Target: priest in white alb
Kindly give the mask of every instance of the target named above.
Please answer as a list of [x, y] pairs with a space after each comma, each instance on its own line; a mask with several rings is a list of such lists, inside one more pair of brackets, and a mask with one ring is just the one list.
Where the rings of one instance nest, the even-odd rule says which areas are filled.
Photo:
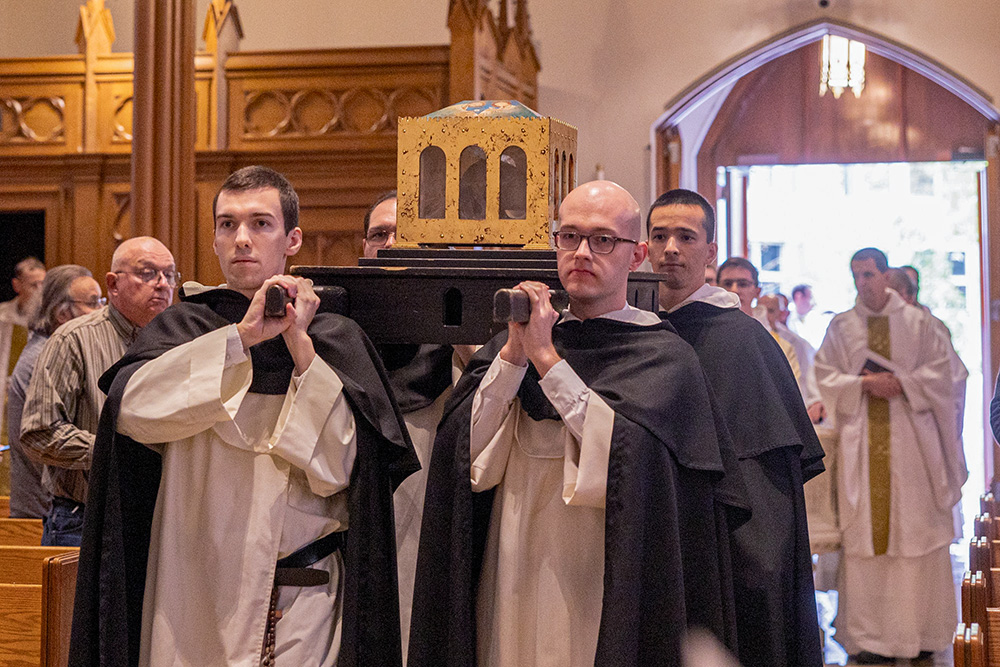
[[815, 358], [816, 374], [826, 408], [834, 413], [840, 441], [839, 499], [844, 555], [837, 639], [862, 662], [872, 665], [891, 658], [925, 658], [949, 646], [957, 619], [949, 549], [953, 537], [952, 512], [968, 474], [957, 438], [952, 377], [947, 346], [924, 312], [908, 304], [888, 286], [886, 256], [879, 250], [867, 247], [853, 255], [851, 269], [858, 292], [856, 307], [835, 317]]

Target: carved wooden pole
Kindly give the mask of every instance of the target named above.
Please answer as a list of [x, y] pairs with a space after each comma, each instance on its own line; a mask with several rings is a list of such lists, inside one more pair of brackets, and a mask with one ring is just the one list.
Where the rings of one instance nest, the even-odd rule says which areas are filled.
[[195, 210], [195, 150], [196, 128], [194, 59], [195, 55], [194, 22], [194, 0], [135, 0], [135, 47], [132, 176], [132, 231], [134, 235], [152, 235], [164, 242], [174, 254], [180, 271], [192, 277], [196, 265]]
[[98, 56], [111, 53], [111, 46], [115, 40], [115, 34], [111, 12], [105, 6], [104, 0], [90, 0], [79, 8], [79, 19], [75, 39], [79, 52], [85, 56], [84, 115], [83, 152], [94, 152], [98, 150], [98, 100], [96, 76]]
[[211, 112], [210, 146], [215, 149], [224, 149], [228, 147], [228, 89], [225, 77], [225, 66], [228, 54], [238, 50], [240, 40], [244, 37], [237, 7], [232, 0], [210, 0], [203, 31], [203, 38], [207, 52], [213, 54], [214, 66], [211, 86], [215, 104], [210, 104]]
[[477, 44], [477, 28], [484, 9], [482, 0], [450, 0], [448, 24], [451, 33], [449, 74], [450, 78], [449, 93], [449, 103], [478, 99], [479, 90], [477, 84], [478, 79], [475, 68]]

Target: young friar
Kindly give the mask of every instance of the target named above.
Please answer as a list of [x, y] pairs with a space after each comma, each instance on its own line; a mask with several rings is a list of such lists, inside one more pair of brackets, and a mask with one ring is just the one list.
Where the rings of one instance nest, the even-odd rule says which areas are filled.
[[[248, 167], [229, 176], [216, 198], [214, 243], [227, 284], [217, 289], [186, 283], [182, 301], [149, 325], [126, 354], [101, 380], [109, 392], [95, 448], [72, 634], [70, 665], [383, 665], [401, 665], [391, 493], [417, 463], [373, 346], [352, 320], [318, 311], [320, 301], [308, 279], [284, 275], [285, 261], [301, 247], [297, 196], [284, 176], [263, 167]], [[265, 292], [278, 285], [293, 299], [281, 317], [264, 317]]]
[[678, 189], [664, 193], [653, 203], [647, 216], [651, 266], [666, 278], [660, 284], [661, 315], [675, 327], [679, 335], [694, 348], [724, 419], [739, 460], [739, 466], [751, 504], [751, 520], [733, 528], [730, 535], [740, 663], [747, 665], [767, 665], [771, 667], [818, 667], [822, 662], [803, 486], [804, 482], [823, 471], [823, 453], [790, 365], [775, 339], [758, 321], [740, 310], [740, 298], [724, 289], [703, 283], [703, 268], [717, 256], [714, 209], [696, 192]]

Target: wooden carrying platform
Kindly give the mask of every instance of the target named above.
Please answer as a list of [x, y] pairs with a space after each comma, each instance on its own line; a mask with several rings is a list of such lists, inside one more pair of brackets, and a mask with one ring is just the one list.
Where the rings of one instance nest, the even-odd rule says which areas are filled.
[[[374, 343], [393, 343], [484, 344], [498, 332], [506, 328], [506, 324], [493, 322], [493, 297], [497, 290], [512, 287], [525, 280], [535, 280], [560, 290], [554, 251], [508, 250], [412, 250], [393, 249], [380, 251], [378, 259], [365, 260], [357, 267], [294, 266], [290, 273], [312, 279], [318, 287], [343, 287], [348, 294], [341, 313], [355, 320]], [[658, 309], [658, 286], [662, 275], [648, 272], [634, 272], [629, 276], [628, 300], [631, 305], [654, 312]]]

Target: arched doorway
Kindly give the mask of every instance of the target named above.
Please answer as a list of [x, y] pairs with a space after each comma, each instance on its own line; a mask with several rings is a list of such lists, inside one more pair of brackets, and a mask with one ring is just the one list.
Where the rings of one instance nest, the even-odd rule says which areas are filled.
[[[990, 436], [987, 421], [989, 399], [1000, 362], [1000, 142], [1000, 112], [982, 91], [938, 62], [909, 47], [851, 25], [819, 21], [785, 32], [729, 60], [675, 97], [651, 128], [652, 184], [655, 194], [678, 186], [697, 190], [712, 201], [720, 201], [720, 242], [729, 245], [729, 254], [746, 256], [748, 247], [746, 222], [747, 180], [738, 167], [756, 165], [902, 163], [979, 160], [987, 164], [972, 186], [978, 199], [978, 259], [981, 278], [982, 380], [982, 421], [988, 441], [994, 446], [985, 448], [983, 471], [999, 480], [1000, 452]], [[863, 42], [868, 48], [866, 91], [857, 100], [848, 92], [837, 100], [819, 95], [819, 43], [827, 33]]]

